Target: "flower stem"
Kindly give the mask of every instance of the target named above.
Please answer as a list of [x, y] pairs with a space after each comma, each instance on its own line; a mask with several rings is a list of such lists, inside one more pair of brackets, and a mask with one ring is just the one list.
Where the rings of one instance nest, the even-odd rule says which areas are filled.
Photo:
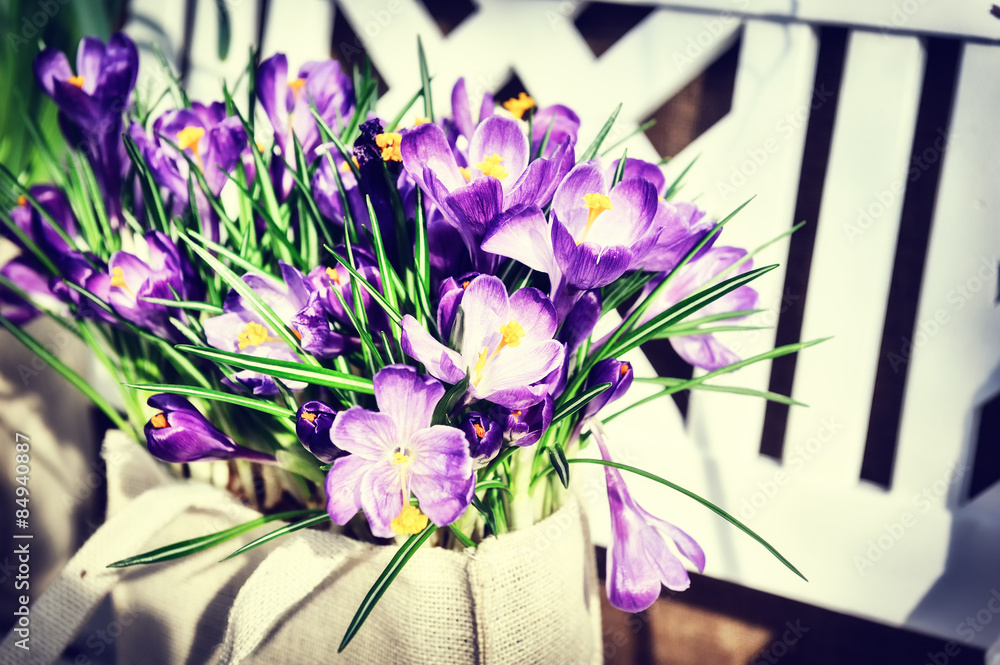
[[510, 517], [510, 530], [517, 530], [529, 527], [534, 523], [535, 504], [531, 494], [531, 482], [536, 446], [527, 446], [517, 450], [513, 455], [512, 466], [511, 489], [512, 493]]

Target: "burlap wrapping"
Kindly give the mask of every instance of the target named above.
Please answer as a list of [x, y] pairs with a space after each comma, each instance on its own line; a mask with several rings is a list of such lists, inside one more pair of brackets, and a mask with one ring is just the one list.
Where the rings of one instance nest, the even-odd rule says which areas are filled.
[[[38, 604], [37, 621], [61, 625], [63, 632], [70, 632], [110, 588], [121, 629], [116, 641], [119, 664], [266, 663], [270, 665], [315, 663], [472, 664], [585, 664], [601, 662], [600, 592], [587, 524], [576, 499], [534, 527], [483, 542], [476, 550], [463, 553], [425, 547], [410, 560], [343, 653], [337, 654], [337, 646], [360, 603], [397, 548], [377, 547], [325, 532], [306, 529], [221, 564], [217, 560], [275, 525], [183, 559], [119, 572], [96, 565], [248, 521], [259, 515], [220, 490], [170, 479], [137, 444], [120, 434], [110, 435], [103, 446], [108, 468], [109, 520], [66, 568], [60, 580]], [[78, 576], [88, 566], [94, 575]], [[37, 663], [50, 662], [39, 653]]]

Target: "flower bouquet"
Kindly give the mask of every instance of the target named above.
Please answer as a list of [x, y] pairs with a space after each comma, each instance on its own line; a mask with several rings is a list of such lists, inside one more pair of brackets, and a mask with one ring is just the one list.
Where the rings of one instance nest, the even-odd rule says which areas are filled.
[[[73, 69], [63, 53], [44, 50], [34, 63], [37, 82], [56, 103], [69, 150], [42, 147], [54, 183], [29, 185], [3, 167], [4, 231], [21, 252], [0, 270], [0, 324], [78, 386], [113, 422], [180, 474], [213, 481], [265, 514], [256, 521], [111, 563], [116, 567], [155, 563], [210, 548], [272, 520], [289, 522], [238, 549], [236, 555], [307, 527], [330, 528], [349, 538], [396, 548], [391, 560], [365, 597], [339, 599], [360, 606], [343, 632], [342, 651], [410, 559], [426, 544], [467, 553], [530, 528], [572, 502], [571, 467], [578, 463], [603, 464], [612, 521], [606, 580], [610, 603], [631, 613], [649, 607], [664, 587], [683, 591], [690, 583], [682, 559], [702, 572], [706, 557], [694, 538], [635, 503], [623, 477], [640, 475], [685, 493], [738, 527], [799, 574], [774, 548], [722, 509], [663, 478], [614, 460], [601, 424], [634, 407], [606, 411], [637, 379], [662, 384], [660, 396], [703, 387], [794, 403], [786, 397], [705, 383], [718, 375], [807, 347], [797, 343], [742, 361], [713, 334], [750, 329], [738, 322], [756, 312], [757, 294], [748, 284], [775, 266], [753, 268], [752, 253], [716, 242], [739, 208], [718, 222], [692, 204], [674, 201], [681, 182], [667, 183], [659, 165], [627, 157], [601, 162], [631, 135], [607, 147], [617, 110], [585, 149], [577, 144], [578, 116], [561, 104], [540, 107], [525, 93], [496, 105], [491, 94], [471, 100], [462, 78], [451, 89], [451, 117], [436, 115], [427, 63], [419, 50], [422, 79], [409, 103], [390, 119], [376, 111], [377, 85], [367, 66], [346, 74], [335, 61], [308, 63], [292, 76], [281, 53], [247, 66], [241, 100], [223, 86], [221, 102], [192, 102], [168, 70], [162, 95], [143, 100], [133, 92], [139, 64], [136, 47], [120, 34], [106, 44], [85, 38]], [[50, 316], [85, 342], [122, 392], [106, 396], [63, 364], [22, 326], [39, 315]], [[680, 357], [705, 372], [692, 379], [637, 378], [623, 356], [650, 340], [669, 338]], [[579, 456], [592, 443], [597, 455]]]

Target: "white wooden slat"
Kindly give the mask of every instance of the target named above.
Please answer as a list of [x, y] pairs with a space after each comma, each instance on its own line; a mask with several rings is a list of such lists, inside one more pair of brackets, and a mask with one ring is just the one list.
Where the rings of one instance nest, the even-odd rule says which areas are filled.
[[[806, 126], [814, 94], [812, 87], [818, 43], [813, 29], [805, 25], [785, 25], [749, 20], [744, 30], [732, 110], [729, 115], [670, 162], [668, 182], [696, 157], [701, 155], [679, 197], [685, 201], [697, 196], [698, 205], [720, 218], [753, 196], [757, 196], [727, 227], [717, 244], [753, 248], [785, 232], [792, 225]], [[756, 459], [761, 439], [765, 405], [761, 400], [720, 393], [695, 392], [691, 397], [689, 414], [690, 432], [696, 444], [718, 459]], [[779, 268], [753, 283], [760, 294], [760, 307], [769, 311], [748, 319], [748, 325], [775, 326], [781, 305], [784, 270]], [[774, 331], [769, 329], [720, 338], [740, 356], [750, 357], [773, 347]], [[771, 363], [761, 362], [741, 370], [718, 383], [767, 390]], [[754, 262], [757, 266], [786, 263], [787, 239], [763, 251]]]
[[244, 75], [238, 89], [234, 87], [247, 67], [250, 47], [255, 44], [257, 36], [257, 17], [256, 4], [247, 1], [227, 3], [231, 34], [230, 48], [226, 60], [220, 60], [218, 56], [219, 32], [219, 15], [215, 0], [198, 0], [190, 50], [190, 65], [186, 86], [190, 100], [207, 103], [221, 99], [222, 82], [225, 81], [235, 100], [240, 104], [242, 95], [235, 94], [246, 89], [247, 81]]
[[183, 44], [184, 18], [184, 3], [166, 3], [161, 0], [133, 0], [129, 5], [129, 14], [122, 30], [136, 43], [140, 56], [140, 68], [136, 84], [136, 95], [145, 103], [155, 100], [168, 86], [169, 80], [154, 52], [154, 44], [162, 52], [166, 60], [176, 69], [178, 65]]
[[[912, 356], [906, 340], [900, 340], [897, 362], [909, 364], [893, 489], [902, 493], [922, 492], [940, 478], [943, 470], [958, 465], [968, 481], [975, 408], [1000, 389], [1000, 309], [997, 305], [997, 272], [1000, 261], [1000, 227], [997, 216], [1000, 206], [1000, 140], [996, 128], [996, 110], [1000, 104], [1000, 47], [965, 44], [951, 128], [941, 139], [947, 142], [913, 341]], [[934, 498], [954, 507], [958, 488]]]
[[[684, 8], [706, 14], [723, 13], [766, 18], [791, 19], [801, 22], [837, 24], [877, 30], [881, 32], [932, 33], [973, 37], [990, 40], [1000, 40], [1000, 22], [990, 15], [990, 3], [976, 0], [838, 0], [834, 2], [827, 0], [653, 0], [659, 5], [676, 8]], [[630, 5], [633, 0], [610, 0]]]
[[865, 444], [901, 214], [910, 168], [910, 153], [920, 99], [925, 53], [918, 38], [853, 31], [850, 36], [810, 273], [801, 339], [835, 338], [798, 355], [793, 394], [811, 408], [792, 408], [786, 438], [785, 459], [797, 458], [831, 419], [840, 425], [834, 439], [824, 444], [805, 471], [849, 487], [858, 482]]
[[261, 51], [262, 60], [279, 51], [287, 56], [290, 77], [293, 75], [304, 62], [327, 59], [330, 55], [330, 44], [335, 10], [332, 0], [296, 0], [294, 11], [286, 2], [271, 2], [265, 21]]

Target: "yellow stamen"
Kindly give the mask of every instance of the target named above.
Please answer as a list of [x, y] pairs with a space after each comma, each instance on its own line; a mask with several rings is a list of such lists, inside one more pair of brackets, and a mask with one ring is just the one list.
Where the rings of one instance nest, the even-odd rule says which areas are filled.
[[204, 169], [199, 152], [199, 142], [205, 136], [205, 131], [202, 127], [189, 126], [182, 129], [177, 135], [177, 141], [178, 147], [182, 150], [190, 149], [193, 153], [196, 161], [200, 170], [204, 171]]
[[477, 437], [481, 439], [485, 436], [485, 430], [482, 425], [477, 423], [473, 423], [474, 430]]
[[338, 285], [341, 285], [341, 277], [339, 274], [337, 269], [329, 266], [326, 270], [327, 275], [331, 281]]
[[401, 535], [411, 535], [419, 533], [427, 527], [428, 519], [417, 507], [406, 503], [403, 507], [399, 515], [391, 521], [390, 526], [394, 533]]
[[302, 334], [298, 330], [292, 329], [291, 331], [294, 336], [300, 341], [302, 340]]
[[66, 82], [70, 84], [82, 89], [86, 79], [82, 76], [71, 76]]
[[161, 429], [166, 428], [170, 426], [164, 413], [161, 412], [156, 414], [151, 418], [150, 423], [155, 429]]
[[511, 320], [499, 329], [502, 337], [496, 348], [491, 354], [489, 351], [489, 347], [485, 347], [478, 355], [477, 361], [474, 367], [475, 378], [473, 384], [476, 388], [481, 381], [483, 372], [487, 363], [494, 358], [503, 348], [508, 347], [515, 348], [519, 346], [526, 333], [522, 325], [515, 320]]
[[594, 222], [600, 214], [607, 210], [611, 210], [613, 206], [610, 198], [606, 195], [598, 193], [589, 193], [584, 195], [584, 202], [586, 207], [589, 208], [588, 221], [583, 234], [577, 244], [578, 245], [584, 242]]
[[23, 207], [27, 206], [28, 201], [25, 195], [19, 195], [17, 198], [17, 203], [18, 205]]
[[467, 167], [458, 167], [458, 169], [467, 183], [471, 180], [471, 169]]
[[421, 116], [416, 116], [414, 122], [414, 126], [419, 126], [426, 123], [430, 122], [430, 118]]
[[508, 176], [508, 171], [499, 163], [504, 160], [499, 154], [495, 153], [487, 157], [485, 155], [483, 161], [477, 163], [477, 168], [486, 176], [491, 176], [496, 178], [502, 180]]
[[382, 159], [387, 162], [390, 161], [402, 161], [402, 156], [400, 151], [401, 135], [395, 132], [387, 132], [375, 136], [376, 144], [382, 151]]
[[465, 281], [463, 281], [462, 286], [463, 290], [466, 290], [471, 283], [470, 279]]
[[306, 411], [302, 413], [301, 417], [309, 422], [314, 422], [317, 416], [316, 413]]
[[114, 267], [112, 270], [111, 282], [111, 286], [125, 289], [129, 294], [135, 297], [134, 293], [128, 286], [125, 280], [122, 268], [118, 267]]
[[512, 416], [516, 419], [515, 420], [519, 418], [522, 414], [522, 410], [515, 410], [512, 412]]
[[248, 322], [243, 331], [237, 334], [238, 347], [241, 351], [250, 346], [258, 346], [264, 342], [273, 341], [281, 341], [280, 339], [269, 336], [266, 328], [261, 324], [254, 322]]
[[521, 119], [526, 112], [537, 105], [531, 96], [522, 91], [517, 98], [511, 98], [503, 103], [504, 108], [510, 112], [517, 119]]
[[301, 89], [307, 82], [305, 78], [298, 78], [288, 82], [288, 87], [293, 91], [293, 97], [296, 97], [299, 93]]
[[[345, 161], [340, 164], [339, 169], [342, 173], [347, 173], [351, 171], [350, 165]], [[356, 168], [360, 168], [357, 158], [352, 156], [351, 160]]]
[[620, 367], [620, 374], [621, 376], [625, 376], [630, 370], [631, 368], [628, 362], [622, 364]]
[[259, 142], [255, 142], [256, 147], [259, 153], [263, 154], [265, 151], [265, 146]]

